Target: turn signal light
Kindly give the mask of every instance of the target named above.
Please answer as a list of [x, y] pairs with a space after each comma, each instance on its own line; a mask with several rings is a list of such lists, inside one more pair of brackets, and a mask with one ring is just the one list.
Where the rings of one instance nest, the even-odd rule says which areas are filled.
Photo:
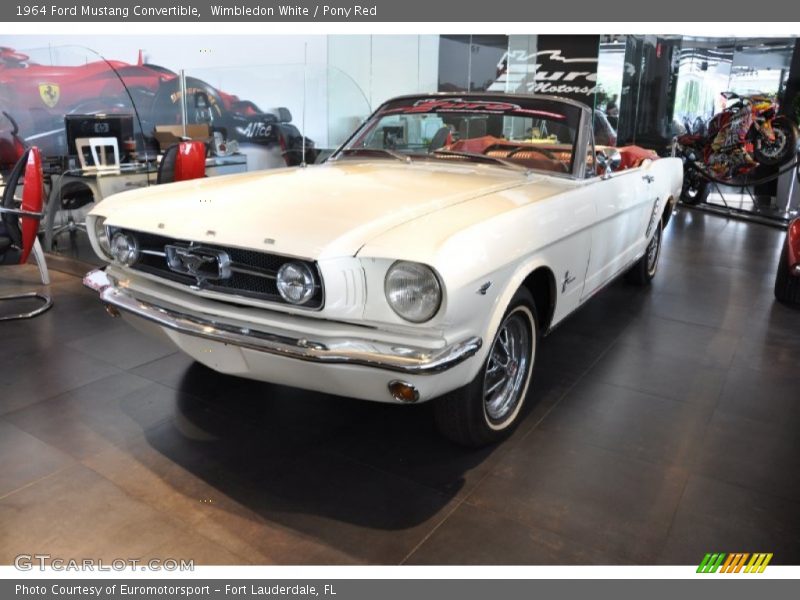
[[416, 387], [408, 383], [397, 380], [393, 380], [388, 385], [389, 390], [393, 398], [398, 401], [406, 403], [413, 403], [419, 401], [419, 393]]

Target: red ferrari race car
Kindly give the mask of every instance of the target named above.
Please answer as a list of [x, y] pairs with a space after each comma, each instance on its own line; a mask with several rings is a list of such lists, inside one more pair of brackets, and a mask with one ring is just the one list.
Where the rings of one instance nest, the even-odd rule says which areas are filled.
[[790, 223], [778, 266], [774, 290], [775, 296], [779, 301], [789, 304], [800, 305], [800, 217]]
[[[156, 125], [180, 124], [182, 111], [180, 82], [177, 74], [160, 66], [144, 63], [140, 54], [137, 65], [100, 58], [73, 66], [51, 66], [36, 63], [27, 55], [7, 47], [0, 47], [0, 107], [15, 124], [23, 141], [38, 145], [46, 156], [64, 156], [67, 152], [64, 130], [64, 116], [70, 114], [121, 113], [135, 114], [137, 131], [141, 127], [140, 145], [156, 145], [153, 136]], [[188, 123], [207, 123], [213, 131], [223, 132], [227, 140], [235, 140], [242, 146], [250, 145], [276, 149], [281, 164], [299, 164], [302, 155], [303, 137], [292, 123], [289, 111], [283, 108], [264, 112], [252, 102], [240, 100], [237, 96], [223, 92], [198, 79], [186, 77]], [[312, 163], [315, 154], [312, 141], [305, 139], [306, 160]], [[14, 144], [10, 132], [3, 128], [0, 133], [7, 143]]]
[[0, 106], [8, 119], [13, 122], [20, 138], [27, 143], [36, 143], [47, 156], [66, 155], [66, 142], [64, 132], [64, 115], [69, 114], [107, 112], [132, 113], [132, 99], [139, 107], [139, 101], [153, 96], [163, 84], [176, 77], [174, 73], [140, 64], [132, 65], [117, 61], [106, 61], [101, 59], [76, 66], [47, 66], [31, 61], [28, 56], [7, 47], [0, 47]]

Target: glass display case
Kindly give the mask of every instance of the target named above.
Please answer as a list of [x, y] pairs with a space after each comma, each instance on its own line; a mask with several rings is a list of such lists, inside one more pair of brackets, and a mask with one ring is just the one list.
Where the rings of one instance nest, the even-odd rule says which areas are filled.
[[[786, 38], [700, 38], [684, 37], [681, 46], [673, 124], [677, 135], [707, 135], [712, 117], [740, 105], [743, 99], [777, 104], [780, 113], [786, 115], [796, 124], [797, 116], [786, 103], [788, 82], [797, 40]], [[749, 175], [737, 178], [728, 185], [721, 182], [709, 182], [701, 207], [749, 218], [782, 224], [797, 213], [797, 199], [795, 195], [796, 172], [791, 168], [782, 174], [784, 164], [774, 165], [761, 165]]]

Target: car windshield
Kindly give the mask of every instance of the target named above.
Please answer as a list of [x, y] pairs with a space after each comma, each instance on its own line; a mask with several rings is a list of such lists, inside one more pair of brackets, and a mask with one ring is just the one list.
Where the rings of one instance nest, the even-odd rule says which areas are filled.
[[579, 107], [556, 99], [505, 97], [464, 97], [405, 98], [391, 101], [382, 106], [356, 133], [338, 154], [337, 158], [358, 156], [391, 159], [468, 160], [566, 174], [572, 173], [581, 111]]

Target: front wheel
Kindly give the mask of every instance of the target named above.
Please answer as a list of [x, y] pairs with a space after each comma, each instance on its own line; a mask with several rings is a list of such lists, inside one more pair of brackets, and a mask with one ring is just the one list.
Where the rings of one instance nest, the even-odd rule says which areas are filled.
[[436, 400], [434, 407], [435, 419], [440, 432], [449, 439], [465, 446], [480, 447], [502, 440], [510, 434], [517, 425], [529, 386], [538, 344], [538, 321], [534, 301], [527, 289], [521, 287], [511, 301], [491, 345], [487, 358], [477, 376], [471, 383]]
[[660, 219], [654, 233], [646, 249], [645, 253], [631, 268], [627, 273], [626, 277], [629, 281], [638, 285], [646, 285], [650, 283], [657, 272], [661, 249], [663, 230], [663, 225]]
[[787, 162], [794, 156], [797, 151], [797, 132], [796, 128], [791, 121], [784, 117], [777, 117], [772, 122], [772, 129], [774, 133], [774, 140], [770, 141], [765, 139], [760, 140], [756, 145], [753, 154], [756, 161], [760, 164], [770, 166], [781, 165]]

